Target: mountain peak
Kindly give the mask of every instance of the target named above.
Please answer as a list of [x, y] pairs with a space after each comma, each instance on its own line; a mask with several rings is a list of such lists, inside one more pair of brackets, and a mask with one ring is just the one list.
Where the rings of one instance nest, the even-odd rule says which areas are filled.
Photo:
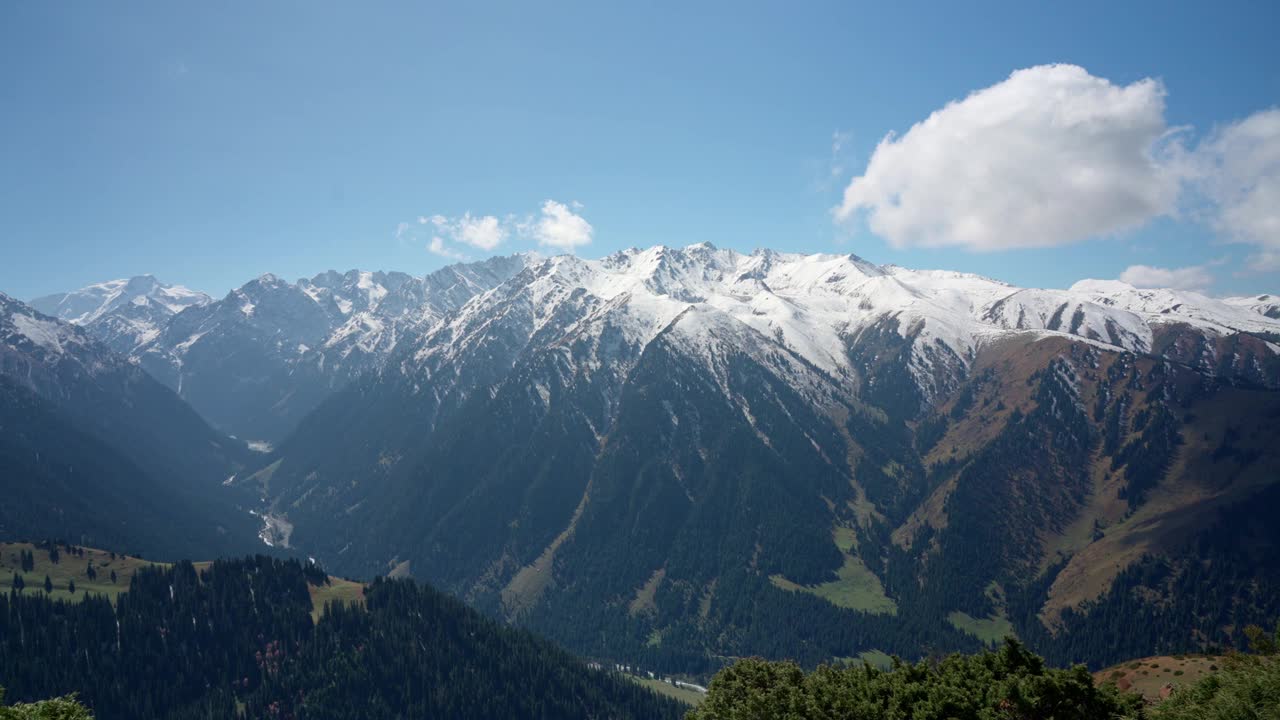
[[[129, 316], [131, 322], [139, 325], [130, 334], [146, 333], [167, 318], [189, 307], [208, 303], [212, 300], [206, 294], [178, 285], [166, 285], [150, 274], [142, 274], [126, 279], [118, 279], [89, 285], [77, 290], [34, 299], [29, 303], [34, 309], [63, 321], [86, 326], [105, 321], [113, 315], [121, 314]], [[112, 345], [114, 350], [128, 349]]]

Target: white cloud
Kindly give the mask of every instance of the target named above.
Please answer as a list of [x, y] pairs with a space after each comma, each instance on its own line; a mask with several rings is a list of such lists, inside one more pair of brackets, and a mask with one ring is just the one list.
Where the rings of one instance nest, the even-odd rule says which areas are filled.
[[574, 200], [567, 204], [552, 200], [545, 200], [537, 216], [529, 215], [522, 220], [511, 214], [501, 218], [493, 215], [474, 216], [469, 213], [452, 217], [437, 214], [416, 216], [416, 227], [407, 222], [398, 223], [395, 237], [402, 241], [420, 239], [429, 234], [426, 246], [429, 252], [452, 259], [464, 259], [464, 255], [455, 246], [466, 245], [491, 253], [509, 238], [515, 236], [544, 245], [570, 251], [577, 247], [589, 244], [592, 240], [594, 231], [589, 222], [579, 214], [584, 205]]
[[1197, 184], [1212, 204], [1213, 223], [1226, 240], [1254, 245], [1257, 252], [1246, 262], [1253, 271], [1280, 271], [1280, 107], [1256, 113], [1217, 131], [1198, 147], [1194, 159]]
[[508, 232], [496, 216], [485, 216], [473, 218], [469, 215], [465, 215], [461, 222], [458, 237], [462, 242], [486, 251], [492, 250], [502, 243]]
[[429, 218], [419, 217], [419, 224], [426, 224], [423, 220], [428, 220], [441, 234], [456, 242], [466, 244], [484, 251], [491, 251], [498, 247], [507, 237], [508, 229], [505, 224], [495, 216], [490, 215], [480, 216], [472, 216], [469, 212], [458, 218], [447, 218], [441, 215], [434, 215]]
[[1122, 271], [1119, 280], [1139, 288], [1169, 288], [1204, 292], [1214, 283], [1214, 278], [1205, 265], [1176, 268], [1164, 268], [1145, 265], [1133, 265]]
[[[510, 223], [491, 215], [473, 216], [468, 212], [460, 216], [451, 218], [439, 214], [418, 216], [416, 220], [418, 226], [431, 226], [435, 231], [427, 246], [430, 250], [447, 257], [460, 257], [459, 255], [436, 251], [446, 249], [446, 241], [458, 244], [465, 244], [487, 252], [492, 251], [504, 242], [510, 233]], [[397, 239], [409, 233], [410, 223], [401, 222], [397, 229]]]
[[[531, 234], [540, 244], [570, 251], [577, 247], [591, 243], [594, 229], [583, 217], [575, 213], [565, 204], [552, 200], [545, 200], [541, 208], [541, 217], [531, 224], [527, 223], [524, 227], [531, 227]], [[573, 202], [574, 209], [581, 209], [581, 204]]]
[[466, 256], [461, 252], [454, 250], [447, 246], [443, 238], [437, 235], [432, 237], [427, 246], [428, 251], [436, 255], [447, 258], [457, 260], [465, 260]]
[[1016, 71], [1006, 80], [939, 109], [900, 137], [890, 134], [879, 143], [864, 172], [850, 183], [833, 216], [844, 223], [864, 213], [871, 229], [895, 246], [959, 246], [977, 250], [1054, 246], [1126, 230], [1173, 211], [1180, 182], [1163, 157], [1170, 137], [1164, 118], [1164, 88], [1158, 80], [1146, 79], [1121, 87], [1073, 65], [1049, 65]]

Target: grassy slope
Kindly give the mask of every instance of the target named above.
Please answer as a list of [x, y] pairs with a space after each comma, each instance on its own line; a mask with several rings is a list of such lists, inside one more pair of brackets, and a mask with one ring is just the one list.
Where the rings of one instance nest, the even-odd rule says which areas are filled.
[[[89, 593], [105, 595], [114, 603], [117, 596], [128, 589], [133, 572], [142, 567], [167, 564], [117, 554], [113, 560], [109, 551], [83, 547], [84, 557], [62, 552], [60, 560], [56, 565], [50, 561], [48, 552], [29, 543], [0, 543], [0, 594], [11, 591], [14, 572], [22, 575], [25, 582], [25, 593], [43, 592], [44, 577], [48, 575], [54, 587], [51, 597], [55, 599], [81, 600]], [[331, 576], [329, 584], [321, 587], [309, 586], [313, 607], [313, 618], [318, 620], [326, 603], [332, 601], [362, 603], [364, 598], [364, 584]], [[20, 551], [32, 551], [34, 556], [34, 570], [25, 573], [21, 572]], [[98, 573], [96, 580], [89, 580], [86, 570], [91, 559]], [[76, 585], [76, 593], [73, 597], [68, 591], [68, 584], [72, 579]], [[198, 570], [208, 567], [212, 562], [193, 563]], [[117, 579], [113, 584], [109, 578], [112, 570], [116, 571]]]
[[665, 696], [670, 697], [691, 706], [698, 706], [705, 698], [705, 694], [690, 689], [678, 687], [670, 683], [659, 680], [626, 675], [626, 677]]
[[885, 594], [881, 581], [863, 562], [856, 554], [854, 543], [854, 534], [850, 529], [837, 527], [833, 531], [833, 539], [844, 558], [844, 563], [837, 573], [837, 580], [810, 586], [801, 585], [791, 581], [780, 575], [770, 576], [771, 583], [781, 589], [794, 592], [809, 592], [837, 606], [875, 614], [897, 614], [897, 603]]
[[966, 613], [955, 611], [948, 615], [948, 620], [952, 626], [977, 638], [988, 645], [993, 646], [1002, 641], [1007, 637], [1016, 635], [1012, 624], [1007, 618], [998, 615], [983, 619], [974, 618]]
[[[28, 543], [0, 543], [0, 592], [8, 593], [11, 589], [14, 573], [21, 575], [25, 583], [25, 592], [43, 592], [44, 577], [48, 576], [54, 587], [51, 597], [55, 599], [83, 599], [86, 593], [106, 595], [114, 602], [119, 593], [127, 590], [133, 572], [138, 568], [156, 564], [136, 557], [117, 555], [114, 560], [108, 551], [85, 548], [84, 557], [62, 553], [58, 563], [51, 562], [47, 551]], [[34, 556], [34, 570], [22, 573], [19, 557], [20, 551], [31, 551]], [[89, 580], [86, 569], [91, 560], [97, 572], [96, 580]], [[69, 582], [75, 580], [76, 592], [74, 598], [68, 591]], [[114, 570], [117, 576], [116, 583], [111, 583], [110, 574]]]
[[313, 605], [312, 618], [317, 621], [323, 613], [324, 607], [330, 602], [341, 602], [349, 604], [363, 604], [365, 586], [361, 583], [345, 579], [329, 576], [329, 584], [324, 586], [308, 586]]
[[1167, 685], [1187, 686], [1216, 671], [1224, 665], [1224, 656], [1200, 655], [1178, 655], [1174, 656], [1154, 656], [1123, 663], [1094, 673], [1095, 682], [1099, 684], [1113, 684], [1121, 689], [1139, 693], [1151, 701], [1160, 701], [1161, 689]]

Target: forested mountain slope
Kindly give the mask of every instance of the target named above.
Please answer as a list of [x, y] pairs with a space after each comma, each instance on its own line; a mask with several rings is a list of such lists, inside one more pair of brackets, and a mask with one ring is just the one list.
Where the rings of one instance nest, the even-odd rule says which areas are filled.
[[199, 571], [189, 563], [139, 569], [114, 606], [104, 597], [89, 597], [79, 602], [51, 601], [35, 588], [0, 596], [0, 671], [11, 702], [77, 691], [98, 720], [214, 717], [353, 718], [447, 717], [452, 718], [679, 718], [684, 707], [618, 676], [589, 667], [558, 648], [523, 631], [502, 627], [453, 599], [409, 581], [376, 580], [366, 591], [363, 607], [332, 602], [314, 623], [309, 587], [328, 582], [323, 573], [295, 562], [259, 557], [216, 562]]

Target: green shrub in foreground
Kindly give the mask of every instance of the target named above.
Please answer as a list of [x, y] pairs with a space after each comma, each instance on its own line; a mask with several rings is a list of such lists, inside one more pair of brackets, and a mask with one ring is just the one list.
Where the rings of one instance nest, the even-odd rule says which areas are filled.
[[689, 720], [985, 720], [1033, 718], [1040, 720], [1101, 720], [1143, 717], [1142, 698], [1107, 687], [1098, 688], [1086, 668], [1048, 669], [1042, 659], [1012, 639], [999, 649], [971, 655], [953, 655], [940, 661], [905, 664], [897, 660], [889, 671], [868, 666], [822, 667], [807, 675], [794, 663], [746, 659], [720, 672], [711, 683], [706, 701], [687, 716]]

